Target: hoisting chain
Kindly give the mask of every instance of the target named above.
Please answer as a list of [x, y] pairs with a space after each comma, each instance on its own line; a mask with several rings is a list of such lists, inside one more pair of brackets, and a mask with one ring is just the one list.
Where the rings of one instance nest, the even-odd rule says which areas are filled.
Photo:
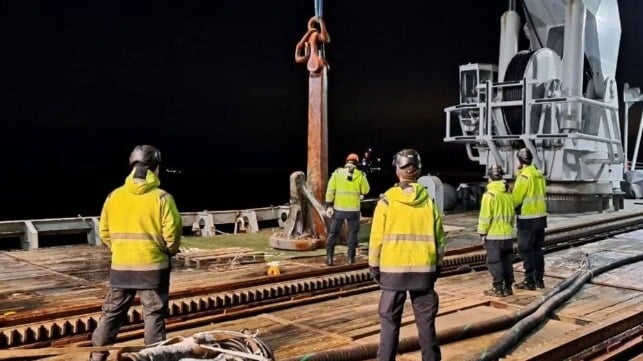
[[326, 29], [325, 23], [321, 17], [313, 16], [308, 20], [308, 30], [297, 44], [295, 51], [295, 61], [298, 63], [302, 63], [307, 62], [307, 68], [310, 73], [319, 73], [323, 67], [328, 65], [325, 56], [323, 49], [324, 44], [330, 43], [330, 37]]

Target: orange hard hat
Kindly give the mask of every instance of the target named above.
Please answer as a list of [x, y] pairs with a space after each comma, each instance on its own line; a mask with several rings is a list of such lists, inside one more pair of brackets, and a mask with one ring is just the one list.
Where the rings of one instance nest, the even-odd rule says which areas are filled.
[[359, 156], [355, 153], [351, 153], [347, 156], [346, 161], [352, 161], [359, 162]]

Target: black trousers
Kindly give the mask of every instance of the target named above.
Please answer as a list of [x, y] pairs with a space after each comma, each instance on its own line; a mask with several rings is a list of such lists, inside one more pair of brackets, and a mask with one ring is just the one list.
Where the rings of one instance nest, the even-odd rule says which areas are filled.
[[[435, 320], [438, 310], [439, 302], [439, 298], [436, 292], [432, 288], [431, 290], [409, 291], [413, 308], [418, 334], [418, 339], [421, 349], [422, 361], [434, 361], [441, 360], [441, 353], [437, 341], [435, 324]], [[402, 291], [382, 290], [379, 306], [379, 313], [381, 325], [380, 343], [377, 355], [377, 361], [395, 361], [399, 340], [399, 333], [404, 304], [407, 296], [407, 291]]]
[[488, 269], [492, 277], [494, 286], [499, 287], [503, 286], [503, 281], [506, 286], [510, 286], [514, 280], [512, 263], [514, 259], [513, 250], [513, 240], [491, 240], [487, 239], [485, 243], [485, 247], [487, 255], [487, 263]]
[[329, 226], [329, 232], [326, 246], [327, 250], [334, 250], [344, 221], [346, 220], [348, 227], [348, 235], [347, 239], [348, 253], [354, 255], [357, 246], [358, 234], [360, 227], [360, 221], [359, 212], [357, 212], [357, 217], [340, 218], [335, 215], [331, 218]]
[[545, 230], [543, 229], [539, 229], [535, 230], [517, 230], [518, 248], [522, 260], [525, 273], [525, 280], [529, 282], [542, 281], [544, 274], [544, 254], [542, 249], [544, 244]]
[[[123, 323], [127, 320], [127, 314], [138, 291], [144, 314], [144, 340], [146, 345], [165, 340], [166, 336], [165, 325], [165, 318], [167, 314], [168, 302], [169, 298], [167, 289], [161, 290], [143, 290], [111, 288], [103, 303], [102, 310], [102, 314], [97, 326], [92, 335], [92, 346], [104, 346], [114, 344], [118, 332]], [[91, 354], [90, 360], [99, 361], [107, 360], [108, 352], [95, 352]]]

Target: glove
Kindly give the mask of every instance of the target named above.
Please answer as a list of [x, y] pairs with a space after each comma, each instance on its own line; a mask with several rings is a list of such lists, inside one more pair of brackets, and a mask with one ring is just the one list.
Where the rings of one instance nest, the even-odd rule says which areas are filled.
[[380, 271], [379, 267], [371, 267], [370, 270], [371, 275], [374, 281], [379, 285], [380, 283]]
[[480, 234], [480, 238], [482, 243], [485, 243], [486, 241], [486, 234]]
[[332, 217], [334, 213], [334, 209], [332, 207], [328, 207], [326, 210], [326, 215], [328, 218], [332, 218]]

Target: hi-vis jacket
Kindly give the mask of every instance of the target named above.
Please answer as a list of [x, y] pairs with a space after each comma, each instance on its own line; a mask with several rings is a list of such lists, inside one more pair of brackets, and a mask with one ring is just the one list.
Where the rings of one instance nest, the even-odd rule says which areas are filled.
[[182, 221], [172, 196], [159, 188], [160, 182], [157, 176], [149, 170], [145, 180], [134, 180], [133, 172], [127, 177], [124, 185], [116, 189], [107, 197], [100, 218], [100, 239], [111, 249], [112, 259], [110, 277], [110, 286], [115, 288], [136, 289], [156, 289], [160, 287], [167, 287], [169, 280], [169, 258], [178, 252], [182, 230]]
[[546, 182], [543, 173], [532, 165], [520, 169], [512, 192], [514, 204], [518, 217], [517, 228], [520, 230], [532, 230], [546, 228], [547, 224], [547, 210], [545, 198]]
[[[370, 186], [364, 173], [352, 165], [346, 165], [345, 167], [336, 169], [331, 176], [328, 183], [325, 199], [327, 204], [331, 204], [335, 210], [344, 211], [360, 211], [360, 195], [366, 195], [370, 190]], [[352, 167], [352, 175], [349, 174]]]
[[514, 234], [513, 227], [515, 223], [515, 213], [512, 195], [507, 190], [506, 184], [501, 180], [489, 182], [487, 186], [487, 191], [482, 198], [477, 230], [479, 234], [486, 235], [487, 240], [499, 240], [514, 239]]
[[378, 270], [380, 277], [380, 288], [392, 290], [421, 290], [432, 289], [435, 280], [437, 267], [441, 264], [444, 251], [444, 232], [439, 212], [433, 200], [429, 198], [426, 188], [418, 183], [410, 183], [390, 188], [379, 201], [376, 207], [372, 223], [369, 246], [369, 266], [373, 270]]

